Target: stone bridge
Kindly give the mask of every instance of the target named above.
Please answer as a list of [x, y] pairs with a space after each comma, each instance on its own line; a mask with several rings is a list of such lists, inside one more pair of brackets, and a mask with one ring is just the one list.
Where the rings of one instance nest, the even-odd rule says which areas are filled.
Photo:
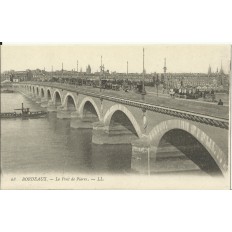
[[225, 176], [228, 172], [229, 151], [228, 147], [229, 129], [229, 121], [225, 119], [217, 118], [185, 111], [177, 110], [117, 97], [108, 96], [103, 93], [86, 90], [72, 86], [50, 83], [27, 83], [29, 82], [15, 85], [22, 91], [43, 107], [46, 107], [48, 111], [56, 111], [58, 118], [62, 119], [71, 118], [70, 126], [74, 128], [92, 128], [92, 142], [96, 144], [132, 144], [132, 152], [131, 165], [132, 169], [141, 173], [149, 173], [156, 161], [158, 150], [167, 143], [170, 143], [196, 163], [204, 171], [209, 172], [209, 167], [215, 172]]

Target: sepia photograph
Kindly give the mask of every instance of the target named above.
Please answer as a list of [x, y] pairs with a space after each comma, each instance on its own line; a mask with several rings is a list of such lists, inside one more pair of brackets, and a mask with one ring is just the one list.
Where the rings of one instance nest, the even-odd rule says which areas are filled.
[[135, 1], [119, 0], [115, 1], [103, 0], [32, 1], [28, 0], [8, 1], [2, 0], [0, 18], [1, 22], [0, 37], [0, 223], [1, 232], [82, 231], [120, 232], [127, 231], [187, 232], [205, 231], [214, 232], [231, 230], [232, 188], [231, 169], [231, 61], [232, 55], [231, 0], [223, 0], [210, 2], [201, 0], [187, 1], [181, 0]]
[[1, 46], [1, 185], [3, 189], [230, 189], [229, 110], [230, 102], [229, 98], [230, 92], [229, 88], [231, 68], [231, 44], [213, 45], [191, 45], [131, 44], [97, 45], [91, 44], [29, 45], [6, 45]]

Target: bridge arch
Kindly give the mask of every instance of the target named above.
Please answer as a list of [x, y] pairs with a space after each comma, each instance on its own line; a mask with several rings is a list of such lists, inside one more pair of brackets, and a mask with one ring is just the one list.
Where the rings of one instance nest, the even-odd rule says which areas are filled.
[[51, 91], [52, 90], [48, 89], [47, 88], [46, 95], [48, 101], [51, 100], [52, 100], [52, 96]]
[[[155, 126], [151, 131], [148, 136], [152, 146], [158, 147], [161, 141], [161, 139], [165, 137], [173, 140], [175, 137], [180, 139], [180, 137], [184, 139], [189, 139], [196, 142], [195, 150], [200, 144], [201, 148], [201, 151], [206, 160], [210, 158], [212, 163], [216, 165], [215, 169], [218, 167], [222, 174], [226, 174], [228, 167], [228, 161], [226, 156], [220, 148], [210, 136], [200, 129], [195, 125], [188, 122], [189, 121], [185, 121], [178, 119], [173, 119], [164, 121]], [[179, 145], [182, 144], [183, 146], [183, 140], [179, 141]], [[182, 136], [177, 136], [177, 133]]]
[[45, 96], [45, 89], [42, 87], [41, 86], [40, 93], [42, 98], [46, 97]]
[[110, 126], [111, 120], [113, 116], [114, 115], [119, 112], [122, 112], [128, 119], [132, 125], [138, 137], [141, 138], [142, 136], [141, 128], [140, 127], [137, 121], [131, 112], [125, 106], [120, 104], [115, 104], [117, 105], [113, 105], [106, 113], [103, 120], [104, 120], [104, 124], [107, 126]]
[[78, 109], [77, 105], [78, 107], [78, 102], [76, 100], [75, 96], [71, 93], [67, 93], [64, 98], [63, 103], [64, 106], [69, 107], [69, 102], [74, 105], [75, 109], [77, 110]]
[[55, 105], [61, 105], [62, 103], [62, 95], [60, 91], [59, 90], [55, 90], [53, 94], [53, 95], [52, 99]]
[[86, 105], [86, 104], [90, 104], [90, 106], [92, 106], [96, 113], [99, 120], [101, 117], [100, 112], [98, 108], [96, 103], [95, 102], [92, 98], [87, 96], [87, 97], [84, 98], [81, 103], [79, 107], [79, 113], [82, 118], [84, 115], [84, 109]]
[[39, 87], [37, 85], [36, 90], [36, 95], [39, 96], [40, 94]]

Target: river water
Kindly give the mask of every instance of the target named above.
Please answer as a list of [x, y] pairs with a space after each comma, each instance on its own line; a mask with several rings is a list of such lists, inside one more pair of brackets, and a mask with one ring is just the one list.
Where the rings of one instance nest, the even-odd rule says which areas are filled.
[[[124, 173], [130, 172], [131, 154], [131, 145], [94, 145], [91, 141], [93, 132], [89, 129], [76, 129], [70, 128], [70, 119], [57, 119], [56, 113], [49, 113], [48, 118], [32, 119], [27, 120], [17, 119], [7, 119], [1, 120], [1, 152], [2, 174], [27, 174], [31, 173], [46, 174], [51, 174], [57, 172], [62, 174], [77, 173]], [[40, 106], [25, 96], [19, 93], [7, 93], [1, 95], [1, 112], [11, 112], [20, 107], [23, 101], [25, 107], [29, 107], [31, 111], [42, 110]]]
[[[31, 119], [26, 120], [18, 119], [5, 119], [1, 120], [1, 156], [2, 174], [43, 174], [43, 175], [55, 173], [66, 174], [82, 173], [93, 174], [124, 174], [135, 173], [131, 168], [131, 163], [132, 149], [131, 145], [96, 145], [92, 143], [92, 129], [75, 129], [70, 127], [70, 119], [58, 119], [55, 112], [48, 114], [47, 118]], [[151, 166], [151, 174], [180, 172], [181, 175], [186, 174], [196, 174], [205, 175], [193, 161], [188, 158], [179, 150], [170, 144], [165, 143], [163, 148], [161, 145], [157, 151], [157, 157], [155, 161], [151, 158], [150, 164]], [[25, 107], [29, 107], [31, 111], [46, 110], [38, 104], [20, 93], [3, 93], [1, 96], [1, 112], [13, 112], [15, 108], [20, 108], [23, 101]]]

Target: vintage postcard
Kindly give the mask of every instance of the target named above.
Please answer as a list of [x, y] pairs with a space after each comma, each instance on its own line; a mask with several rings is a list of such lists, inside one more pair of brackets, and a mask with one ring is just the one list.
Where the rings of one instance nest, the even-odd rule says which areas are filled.
[[159, 44], [117, 45], [88, 45], [82, 44], [42, 45], [6, 45], [0, 45], [1, 53], [1, 189], [230, 189], [230, 96], [231, 60], [231, 44], [206, 45], [163, 45]]

